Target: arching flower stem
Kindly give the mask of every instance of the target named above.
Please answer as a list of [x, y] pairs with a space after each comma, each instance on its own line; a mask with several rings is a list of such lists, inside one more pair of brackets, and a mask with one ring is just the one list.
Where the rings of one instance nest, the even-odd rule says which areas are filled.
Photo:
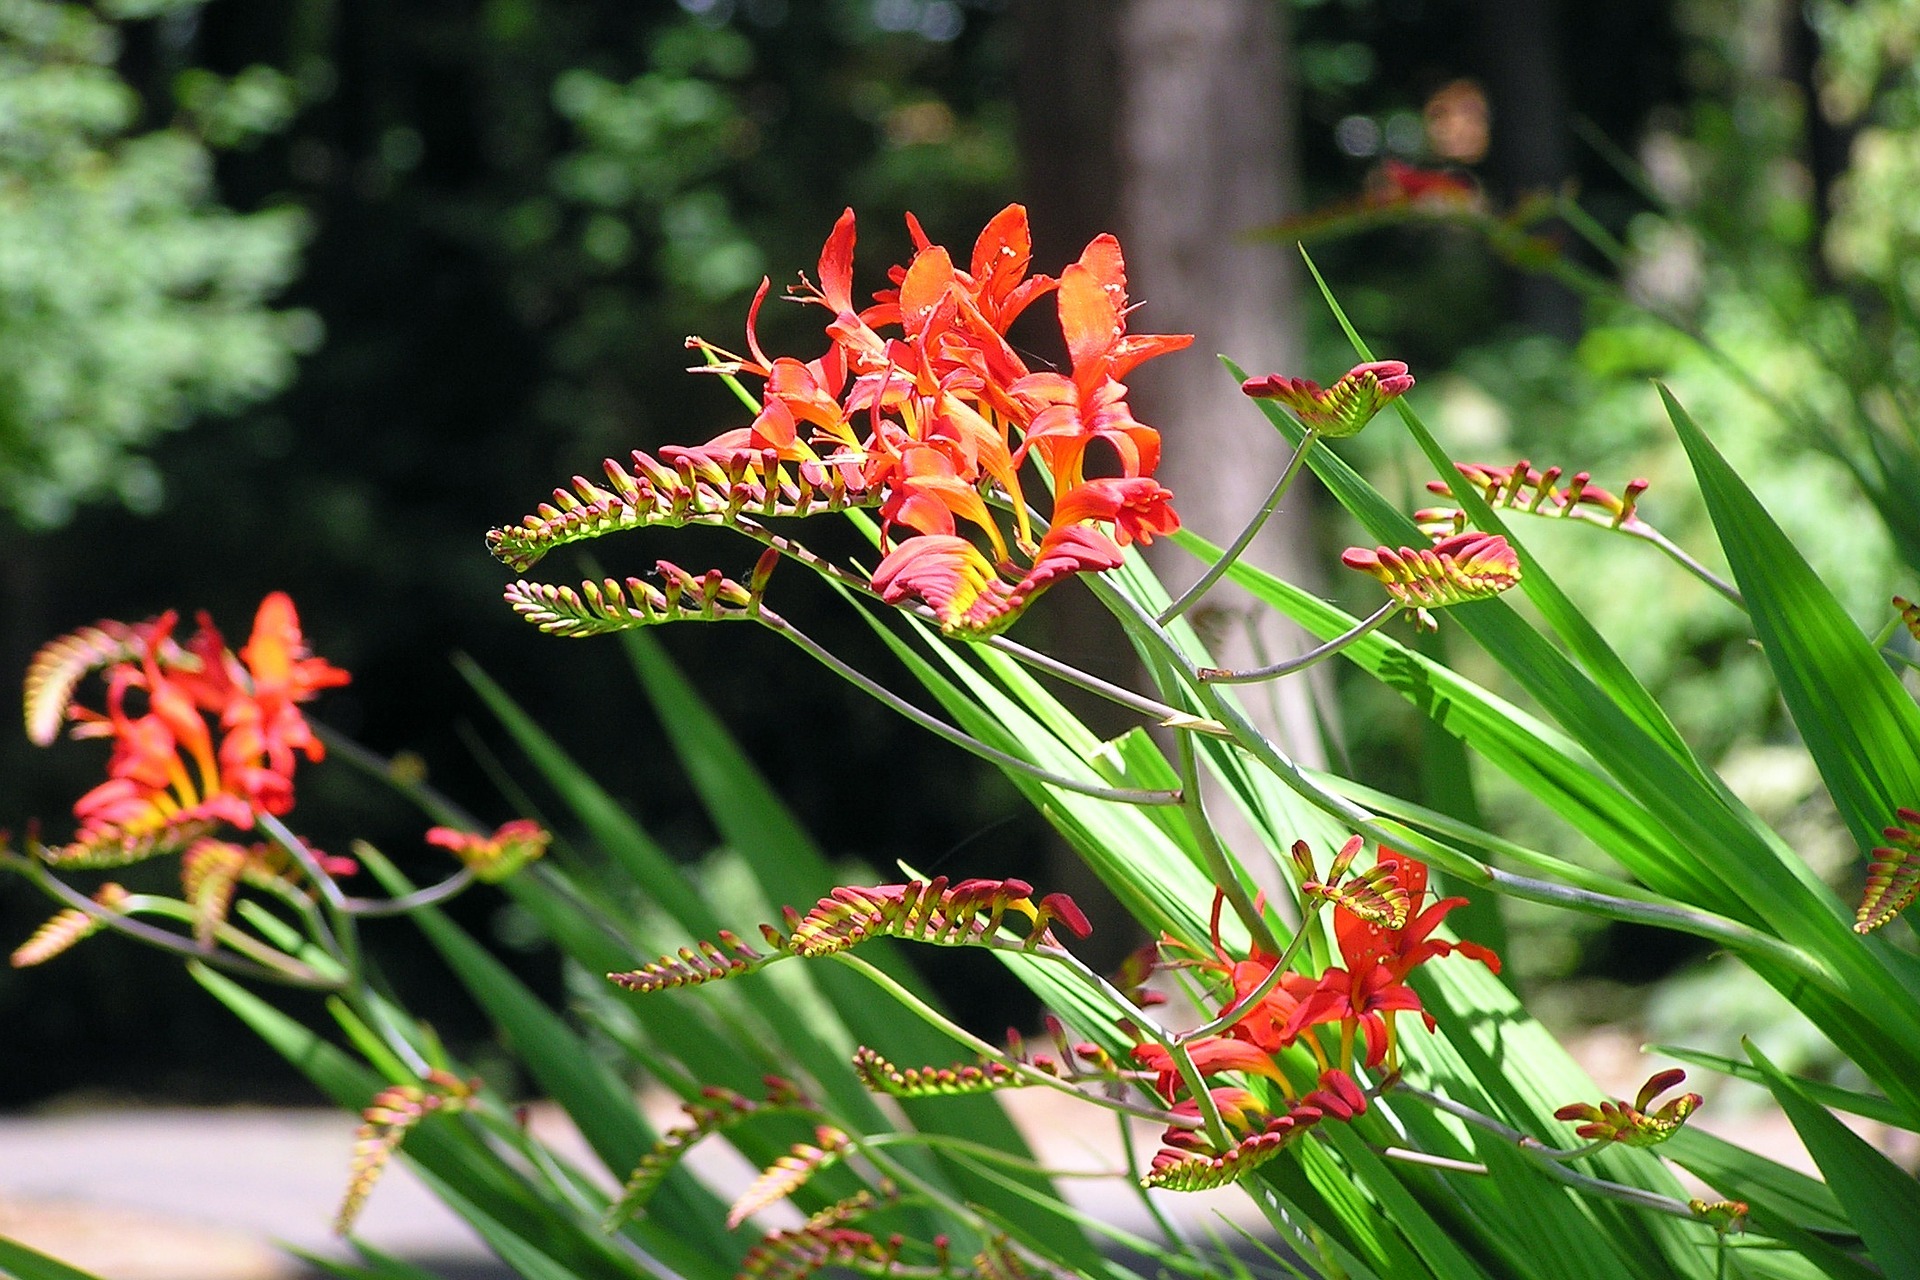
[[[1600, 1142], [1569, 1150], [1556, 1149], [1468, 1106], [1396, 1080], [1387, 1086], [1388, 1091], [1404, 1094], [1506, 1141], [1527, 1156], [1543, 1173], [1578, 1190], [1652, 1211], [1697, 1222], [1702, 1218], [1687, 1202], [1648, 1190], [1585, 1175], [1566, 1167], [1565, 1162], [1588, 1154], [1609, 1143]], [[1382, 1156], [1439, 1168], [1479, 1174], [1488, 1173], [1484, 1165], [1475, 1167], [1462, 1162], [1437, 1163], [1435, 1157], [1401, 1148], [1380, 1149]]]
[[287, 986], [326, 991], [340, 990], [343, 982], [259, 942], [226, 923], [215, 928], [214, 941], [230, 950], [223, 951], [131, 917], [136, 910], [192, 922], [191, 908], [175, 900], [147, 895], [131, 895], [121, 908], [110, 910], [66, 884], [36, 860], [8, 853], [0, 863], [25, 875], [41, 891], [64, 906], [84, 912], [110, 930], [159, 949], [245, 977]]
[[1197, 678], [1203, 682], [1221, 684], [1250, 683], [1294, 674], [1340, 651], [1378, 628], [1407, 606], [1398, 601], [1391, 600], [1348, 631], [1296, 656], [1262, 667], [1238, 671], [1208, 667], [1196, 669]]
[[259, 828], [295, 859], [318, 890], [326, 916], [326, 929], [317, 939], [345, 969], [354, 982], [359, 982], [363, 973], [356, 918], [348, 908], [348, 899], [335, 879], [328, 873], [302, 839], [274, 815], [260, 812], [255, 815]]
[[1285, 469], [1254, 517], [1208, 569], [1154, 619], [1163, 627], [1180, 617], [1223, 577], [1251, 543], [1267, 521], [1277, 510], [1319, 436], [1318, 430], [1308, 429]]
[[397, 916], [451, 899], [475, 883], [476, 879], [471, 869], [464, 867], [438, 883], [399, 897], [384, 900], [350, 897], [344, 899], [344, 911], [362, 918], [375, 918]]
[[1664, 553], [1678, 565], [1740, 610], [1746, 611], [1746, 602], [1737, 588], [1708, 569], [1696, 559], [1656, 530], [1650, 529], [1619, 529], [1627, 536], [1647, 541]]
[[1183, 796], [1177, 791], [1113, 788], [1060, 775], [984, 743], [911, 704], [829, 652], [777, 614], [763, 608], [757, 614], [758, 621], [797, 646], [838, 675], [903, 716], [945, 740], [982, 759], [1065, 790], [1113, 802], [1143, 805], [1181, 805]]
[[985, 643], [1022, 663], [1117, 704], [1153, 717], [1161, 726], [1223, 737], [1231, 737], [1224, 726], [1107, 681], [1002, 636], [992, 636]]
[[1189, 825], [1212, 877], [1257, 945], [1270, 954], [1279, 953], [1281, 947], [1262, 915], [1240, 882], [1229, 854], [1220, 840], [1206, 812], [1198, 771], [1197, 757], [1192, 736], [1183, 734], [1176, 739], [1177, 763], [1182, 783], [1182, 806], [1188, 815]]

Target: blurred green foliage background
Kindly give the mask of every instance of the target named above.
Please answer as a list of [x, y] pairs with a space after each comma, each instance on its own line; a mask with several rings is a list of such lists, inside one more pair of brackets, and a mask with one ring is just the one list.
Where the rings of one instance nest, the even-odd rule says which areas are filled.
[[[203, 608], [236, 633], [267, 590], [291, 590], [317, 650], [355, 673], [320, 716], [383, 753], [417, 754], [440, 785], [490, 818], [509, 817], [480, 713], [447, 658], [470, 652], [688, 856], [709, 846], [613, 646], [551, 642], [509, 616], [480, 534], [529, 510], [555, 482], [629, 450], [703, 439], [737, 420], [724, 389], [684, 375], [686, 333], [734, 344], [754, 285], [808, 268], [840, 208], [858, 207], [865, 267], [901, 258], [909, 207], [937, 238], [962, 244], [999, 205], [1075, 178], [1036, 172], [1020, 155], [1022, 26], [1053, 0], [416, 0], [293, 0], [273, 7], [226, 0], [0, 0], [0, 670], [19, 672], [42, 641], [93, 619]], [[1920, 12], [1899, 0], [1631, 0], [1605, 5], [1452, 0], [1275, 0], [1289, 28], [1303, 210], [1350, 202], [1393, 159], [1469, 175], [1496, 216], [1538, 190], [1575, 195], [1601, 235], [1585, 242], [1558, 219], [1534, 228], [1593, 287], [1575, 291], [1515, 270], [1474, 225], [1420, 217], [1312, 242], [1313, 252], [1379, 350], [1414, 363], [1426, 406], [1458, 453], [1655, 481], [1642, 511], [1705, 558], [1717, 556], [1647, 378], [1670, 379], [1865, 623], [1920, 563], [1920, 524], [1902, 498], [1920, 466], [1920, 218], [1908, 196], [1920, 167]], [[828, 849], [880, 866], [1035, 875], [1047, 838], [1003, 784], [756, 635], [712, 627], [666, 640]], [[277, 1075], [178, 974], [106, 939], [29, 978], [0, 974], [0, 1106], [90, 1087], [203, 1098], [271, 1094]], [[1711, 756], [1735, 758], [1767, 815], [1791, 814], [1816, 865], [1836, 829], [1732, 612], [1652, 557], [1583, 529], [1551, 530], [1541, 543], [1602, 605], [1601, 624]], [[1635, 1014], [1643, 987], [1695, 959], [1666, 936], [1573, 935], [1516, 911], [1521, 980], [1561, 993], [1567, 1019]], [[18, 732], [0, 735], [0, 822], [41, 815], [53, 831], [98, 764], [81, 749], [34, 752]], [[401, 856], [420, 848], [413, 818], [351, 782], [317, 775], [301, 806], [323, 846], [363, 834]], [[1358, 704], [1336, 749], [1389, 785], [1417, 786], [1421, 733], [1400, 708]], [[1425, 474], [1380, 430], [1358, 455], [1422, 506]], [[1337, 375], [1348, 354], [1317, 306], [1304, 306], [1315, 377]], [[808, 349], [808, 318], [769, 304], [760, 324], [768, 348]], [[854, 660], [885, 669], [869, 637], [787, 605]], [[23, 937], [44, 912], [20, 890], [0, 899], [5, 936]], [[607, 544], [609, 572], [644, 572], [661, 548]], [[534, 974], [548, 962], [508, 917], [491, 922]], [[1539, 820], [1497, 791], [1479, 800], [1510, 824]], [[435, 985], [424, 956], [403, 980]]]

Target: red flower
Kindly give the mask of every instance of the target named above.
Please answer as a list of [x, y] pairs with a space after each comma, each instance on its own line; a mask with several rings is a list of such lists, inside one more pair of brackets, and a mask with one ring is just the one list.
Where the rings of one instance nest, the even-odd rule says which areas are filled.
[[[1342, 1062], [1348, 1063], [1356, 1030], [1365, 1037], [1367, 1066], [1376, 1066], [1389, 1057], [1393, 1046], [1393, 1015], [1400, 1011], [1420, 1012], [1430, 1031], [1435, 1023], [1406, 982], [1414, 969], [1429, 959], [1458, 951], [1499, 972], [1500, 960], [1490, 949], [1472, 942], [1452, 942], [1430, 936], [1454, 908], [1465, 905], [1467, 899], [1455, 897], [1437, 901], [1410, 917], [1401, 928], [1365, 919], [1337, 901], [1334, 907], [1335, 934], [1345, 967], [1329, 968], [1297, 1004], [1280, 1037], [1288, 1042], [1309, 1026], [1338, 1023], [1342, 1030]], [[1375, 865], [1391, 872], [1407, 895], [1412, 909], [1417, 909], [1426, 891], [1428, 872], [1425, 864], [1383, 847]]]
[[1171, 504], [1173, 493], [1148, 476], [1125, 478], [1102, 478], [1088, 481], [1060, 496], [1056, 503], [1053, 517], [1056, 523], [1101, 522], [1115, 524], [1115, 540], [1123, 547], [1134, 541], [1149, 545], [1155, 535], [1168, 534], [1179, 528], [1180, 521]]
[[[1005, 627], [1049, 584], [1073, 573], [1114, 567], [1122, 547], [1178, 528], [1169, 492], [1150, 480], [1160, 454], [1159, 432], [1133, 418], [1121, 379], [1145, 359], [1189, 345], [1189, 335], [1127, 334], [1125, 265], [1113, 236], [1098, 236], [1058, 280], [1031, 273], [1031, 237], [1024, 208], [1010, 204], [983, 228], [964, 270], [908, 216], [915, 253], [864, 309], [855, 302], [853, 267], [856, 227], [851, 209], [838, 219], [820, 255], [816, 280], [803, 280], [791, 293], [830, 312], [828, 353], [813, 361], [767, 357], [754, 330], [765, 288], [756, 296], [747, 325], [748, 358], [693, 340], [717, 370], [767, 379], [754, 422], [673, 455], [722, 464], [729, 486], [762, 492], [786, 488], [783, 464], [797, 464], [802, 478], [829, 464], [857, 477], [864, 503], [880, 506], [886, 557], [872, 582], [890, 602], [925, 602], [950, 630], [978, 636]], [[1055, 294], [1073, 374], [1032, 373], [1004, 335], [1017, 316], [1049, 292]], [[1048, 537], [1035, 541], [1020, 472], [1030, 454], [1051, 474], [1056, 499]], [[1086, 483], [1086, 452], [1098, 442], [1114, 451], [1122, 476]], [[1089, 526], [1111, 524], [1113, 539]]]
[[[105, 656], [106, 703], [102, 714], [67, 701], [86, 667], [49, 676], [48, 655], [80, 654], [70, 641], [57, 641], [43, 649], [29, 684], [29, 700], [42, 693], [62, 704], [29, 708], [45, 720], [61, 712], [76, 722], [72, 736], [112, 738], [107, 780], [83, 795], [73, 807], [80, 828], [71, 844], [49, 852], [57, 860], [105, 863], [129, 861], [183, 848], [223, 824], [247, 830], [257, 813], [282, 814], [292, 808], [296, 756], [318, 761], [325, 752], [297, 707], [324, 689], [348, 682], [348, 674], [308, 654], [291, 599], [276, 592], [261, 602], [249, 643], [235, 656], [206, 617], [184, 649], [171, 640], [178, 616], [171, 613], [139, 627], [119, 629], [125, 648]], [[91, 666], [98, 653], [75, 659]]]

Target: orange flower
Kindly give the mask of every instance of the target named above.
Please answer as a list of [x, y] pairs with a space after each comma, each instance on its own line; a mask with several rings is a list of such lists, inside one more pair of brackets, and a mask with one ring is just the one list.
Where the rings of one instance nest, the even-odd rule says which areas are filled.
[[[1058, 577], [1118, 565], [1119, 548], [1178, 528], [1170, 492], [1150, 480], [1161, 454], [1159, 432], [1133, 418], [1122, 378], [1144, 360], [1189, 345], [1191, 336], [1126, 333], [1126, 272], [1114, 237], [1098, 236], [1058, 280], [1031, 273], [1031, 237], [1024, 207], [1009, 204], [982, 229], [965, 270], [908, 215], [914, 254], [863, 309], [854, 295], [855, 216], [849, 209], [838, 219], [821, 252], [816, 275], [789, 290], [796, 299], [828, 310], [828, 353], [810, 362], [765, 354], [755, 330], [764, 284], [748, 314], [746, 358], [693, 339], [714, 370], [766, 379], [754, 422], [690, 449], [662, 451], [663, 460], [725, 474], [729, 490], [785, 491], [794, 463], [804, 483], [839, 469], [863, 504], [880, 507], [885, 558], [872, 582], [887, 600], [930, 605], [949, 630], [976, 636], [999, 630]], [[1073, 374], [1032, 373], [1004, 335], [1019, 314], [1054, 293]], [[1035, 540], [1020, 471], [1030, 455], [1051, 474], [1056, 498], [1049, 536]], [[1086, 454], [1098, 443], [1113, 451], [1122, 475], [1088, 483]], [[1091, 526], [1113, 525], [1113, 539]]]
[[[1401, 1010], [1421, 1013], [1430, 1031], [1436, 1024], [1407, 983], [1410, 973], [1426, 960], [1458, 951], [1499, 972], [1500, 960], [1490, 949], [1472, 942], [1451, 942], [1430, 936], [1451, 911], [1467, 901], [1457, 897], [1437, 901], [1398, 927], [1364, 918], [1337, 901], [1334, 908], [1335, 935], [1345, 967], [1329, 968], [1309, 990], [1303, 991], [1277, 1038], [1288, 1044], [1310, 1025], [1339, 1024], [1342, 1032], [1342, 1064], [1350, 1066], [1355, 1032], [1364, 1036], [1367, 1066], [1377, 1066], [1393, 1054], [1393, 1015]], [[1426, 893], [1428, 871], [1423, 863], [1383, 847], [1376, 864], [1391, 871], [1415, 909]]]
[[[28, 683], [29, 720], [74, 720], [73, 737], [109, 737], [113, 742], [107, 780], [83, 795], [73, 807], [80, 828], [71, 844], [49, 852], [56, 860], [97, 864], [125, 862], [181, 849], [225, 824], [247, 830], [258, 813], [283, 814], [293, 806], [292, 783], [297, 754], [317, 762], [325, 752], [297, 707], [324, 689], [348, 682], [348, 674], [307, 653], [293, 603], [281, 592], [262, 601], [250, 640], [237, 656], [228, 651], [212, 622], [202, 615], [197, 633], [184, 648], [171, 640], [178, 616], [172, 613], [137, 627], [117, 629], [124, 647], [108, 654], [56, 640], [36, 658]], [[87, 671], [105, 665], [106, 700], [104, 714], [71, 703], [71, 693]]]

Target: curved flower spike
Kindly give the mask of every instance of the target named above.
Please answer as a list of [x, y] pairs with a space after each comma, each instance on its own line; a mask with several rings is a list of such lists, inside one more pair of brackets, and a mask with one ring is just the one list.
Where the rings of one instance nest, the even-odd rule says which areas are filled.
[[[1557, 484], [1564, 471], [1555, 465], [1540, 473], [1526, 460], [1507, 466], [1472, 463], [1455, 463], [1459, 475], [1479, 489], [1489, 505], [1529, 513], [1580, 519], [1628, 532], [1645, 534], [1652, 530], [1637, 514], [1637, 502], [1651, 483], [1643, 478], [1630, 481], [1621, 497], [1590, 483], [1590, 473], [1582, 470], [1573, 475], [1563, 489]], [[1433, 509], [1415, 513], [1416, 524], [1438, 523], [1457, 514], [1449, 509]], [[1447, 481], [1428, 481], [1427, 488], [1435, 494], [1451, 497], [1454, 493]]]
[[719, 930], [717, 941], [701, 939], [697, 947], [684, 947], [675, 955], [662, 956], [633, 971], [609, 974], [609, 980], [627, 991], [646, 994], [677, 987], [698, 985], [744, 975], [786, 956], [785, 936], [771, 926], [762, 926], [767, 942], [780, 949], [770, 953], [759, 952], [728, 930]]
[[[106, 923], [101, 916], [76, 908], [66, 908], [41, 925], [30, 938], [12, 953], [10, 961], [13, 968], [23, 968], [45, 963], [68, 950], [87, 937], [105, 927]], [[107, 911], [120, 912], [129, 894], [120, 884], [108, 882], [100, 885], [93, 895], [93, 903]]]
[[[36, 746], [52, 746], [71, 705], [74, 690], [89, 672], [115, 664], [140, 661], [157, 629], [154, 621], [134, 625], [106, 619], [92, 626], [84, 627], [43, 645], [33, 656], [25, 681], [24, 711], [28, 737]], [[162, 660], [170, 663], [179, 660], [184, 654], [168, 637], [169, 651]]]
[[1522, 575], [1518, 556], [1503, 536], [1468, 532], [1445, 537], [1427, 549], [1349, 548], [1341, 557], [1343, 565], [1378, 578], [1393, 598], [1409, 608], [1434, 608], [1493, 597], [1518, 583]]
[[425, 834], [425, 842], [451, 851], [480, 881], [494, 883], [506, 879], [522, 867], [543, 856], [553, 837], [537, 823], [527, 819], [516, 819], [503, 824], [490, 837], [446, 827], [434, 827]]
[[780, 1230], [769, 1233], [742, 1258], [737, 1274], [738, 1280], [803, 1280], [831, 1270], [880, 1277], [915, 1275], [946, 1276], [954, 1274], [947, 1261], [944, 1236], [936, 1240], [937, 1266], [903, 1271], [897, 1264], [904, 1239], [896, 1234], [884, 1242], [868, 1232], [842, 1226], [807, 1226], [792, 1231]]
[[1405, 928], [1411, 905], [1410, 895], [1400, 882], [1393, 866], [1377, 865], [1364, 873], [1340, 883], [1324, 883], [1309, 879], [1302, 884], [1302, 891], [1306, 896], [1338, 904], [1360, 920], [1397, 930]]
[[631, 1173], [617, 1202], [608, 1209], [602, 1223], [609, 1231], [643, 1209], [686, 1152], [704, 1138], [752, 1116], [799, 1114], [818, 1118], [819, 1112], [791, 1081], [770, 1074], [762, 1080], [768, 1092], [764, 1101], [756, 1102], [732, 1090], [712, 1085], [702, 1091], [701, 1100], [686, 1102], [682, 1107], [689, 1121], [664, 1131]]
[[1688, 1207], [1697, 1217], [1713, 1226], [1721, 1235], [1742, 1233], [1745, 1229], [1750, 1211], [1748, 1203], [1735, 1200], [1707, 1201], [1696, 1198], [1688, 1201]]
[[394, 1085], [378, 1093], [363, 1112], [354, 1147], [350, 1185], [337, 1214], [334, 1229], [339, 1235], [348, 1233], [383, 1170], [409, 1131], [434, 1111], [454, 1112], [461, 1109], [480, 1087], [480, 1080], [462, 1080], [444, 1071], [430, 1071], [422, 1084]]
[[715, 569], [696, 575], [664, 560], [656, 563], [664, 585], [657, 587], [639, 578], [586, 580], [579, 589], [521, 580], [508, 585], [503, 595], [514, 612], [546, 633], [567, 637], [583, 637], [684, 620], [725, 621], [752, 620], [759, 604], [753, 592]]
[[1367, 1110], [1367, 1095], [1346, 1072], [1331, 1068], [1321, 1074], [1319, 1086], [1291, 1106], [1286, 1113], [1268, 1121], [1264, 1129], [1240, 1141], [1220, 1155], [1186, 1153], [1174, 1148], [1163, 1148], [1154, 1159], [1142, 1185], [1182, 1191], [1206, 1190], [1235, 1182], [1274, 1157], [1313, 1126], [1327, 1119], [1345, 1122]]
[[1078, 937], [1088, 936], [1092, 925], [1066, 893], [1050, 893], [1036, 903], [1031, 899], [1032, 886], [1021, 880], [966, 879], [949, 887], [945, 876], [930, 881], [871, 887], [841, 886], [820, 901], [793, 929], [787, 948], [801, 956], [822, 956], [845, 950], [874, 937], [887, 936], [938, 944], [991, 944], [1008, 913], [1025, 916], [1031, 922], [1027, 936], [1018, 946], [1025, 948], [1054, 943], [1049, 926], [1056, 918]]
[[1605, 1101], [1599, 1104], [1576, 1103], [1561, 1107], [1554, 1114], [1557, 1119], [1586, 1121], [1574, 1130], [1579, 1137], [1600, 1142], [1616, 1142], [1635, 1147], [1650, 1147], [1666, 1141], [1676, 1133], [1702, 1101], [1700, 1095], [1689, 1092], [1668, 1101], [1656, 1111], [1647, 1110], [1655, 1097], [1685, 1080], [1685, 1071], [1677, 1068], [1657, 1073], [1647, 1080], [1631, 1105], [1619, 1100]]
[[980, 1093], [1027, 1084], [1006, 1064], [989, 1059], [976, 1064], [960, 1064], [950, 1067], [899, 1067], [873, 1049], [861, 1045], [853, 1055], [852, 1064], [856, 1075], [869, 1091], [900, 1097], [922, 1097]]
[[876, 569], [871, 582], [887, 604], [917, 599], [933, 609], [944, 633], [978, 640], [998, 633], [1015, 621], [1030, 603], [1055, 582], [1081, 572], [1111, 569], [1123, 562], [1119, 550], [1110, 538], [1087, 525], [1056, 524], [1043, 539], [1033, 567], [1017, 582], [1008, 582], [978, 548], [963, 538], [949, 534], [927, 534], [903, 540]]
[[490, 530], [486, 536], [488, 551], [515, 571], [524, 572], [555, 548], [626, 529], [696, 525], [735, 527], [742, 518], [793, 517], [879, 505], [884, 495], [868, 487], [858, 468], [817, 462], [791, 464], [772, 448], [667, 448], [657, 457], [635, 450], [628, 465], [608, 459], [603, 462], [604, 484], [578, 476], [519, 523]]
[[1327, 438], [1345, 438], [1357, 434], [1384, 406], [1410, 389], [1415, 384], [1404, 362], [1388, 360], [1359, 364], [1324, 391], [1316, 382], [1273, 374], [1246, 380], [1242, 385], [1243, 393], [1254, 398], [1275, 399], [1284, 404], [1305, 427]]
[[[1882, 830], [1888, 845], [1874, 848], [1861, 903], [1856, 912], [1855, 933], [1865, 934], [1882, 927], [1907, 908], [1920, 894], [1920, 836], [1903, 826], [1890, 826]], [[1896, 812], [1901, 822], [1920, 828], [1920, 812], [1901, 807]]]
[[1892, 605], [1899, 613], [1900, 621], [1908, 632], [1916, 641], [1920, 643], [1920, 605], [1903, 597], [1897, 595], [1892, 598]]
[[837, 1161], [850, 1142], [849, 1136], [842, 1130], [823, 1124], [816, 1126], [814, 1143], [796, 1142], [788, 1153], [779, 1157], [763, 1171], [730, 1208], [726, 1223], [729, 1229], [737, 1228], [744, 1220], [760, 1210], [787, 1198], [807, 1183], [814, 1174]]

